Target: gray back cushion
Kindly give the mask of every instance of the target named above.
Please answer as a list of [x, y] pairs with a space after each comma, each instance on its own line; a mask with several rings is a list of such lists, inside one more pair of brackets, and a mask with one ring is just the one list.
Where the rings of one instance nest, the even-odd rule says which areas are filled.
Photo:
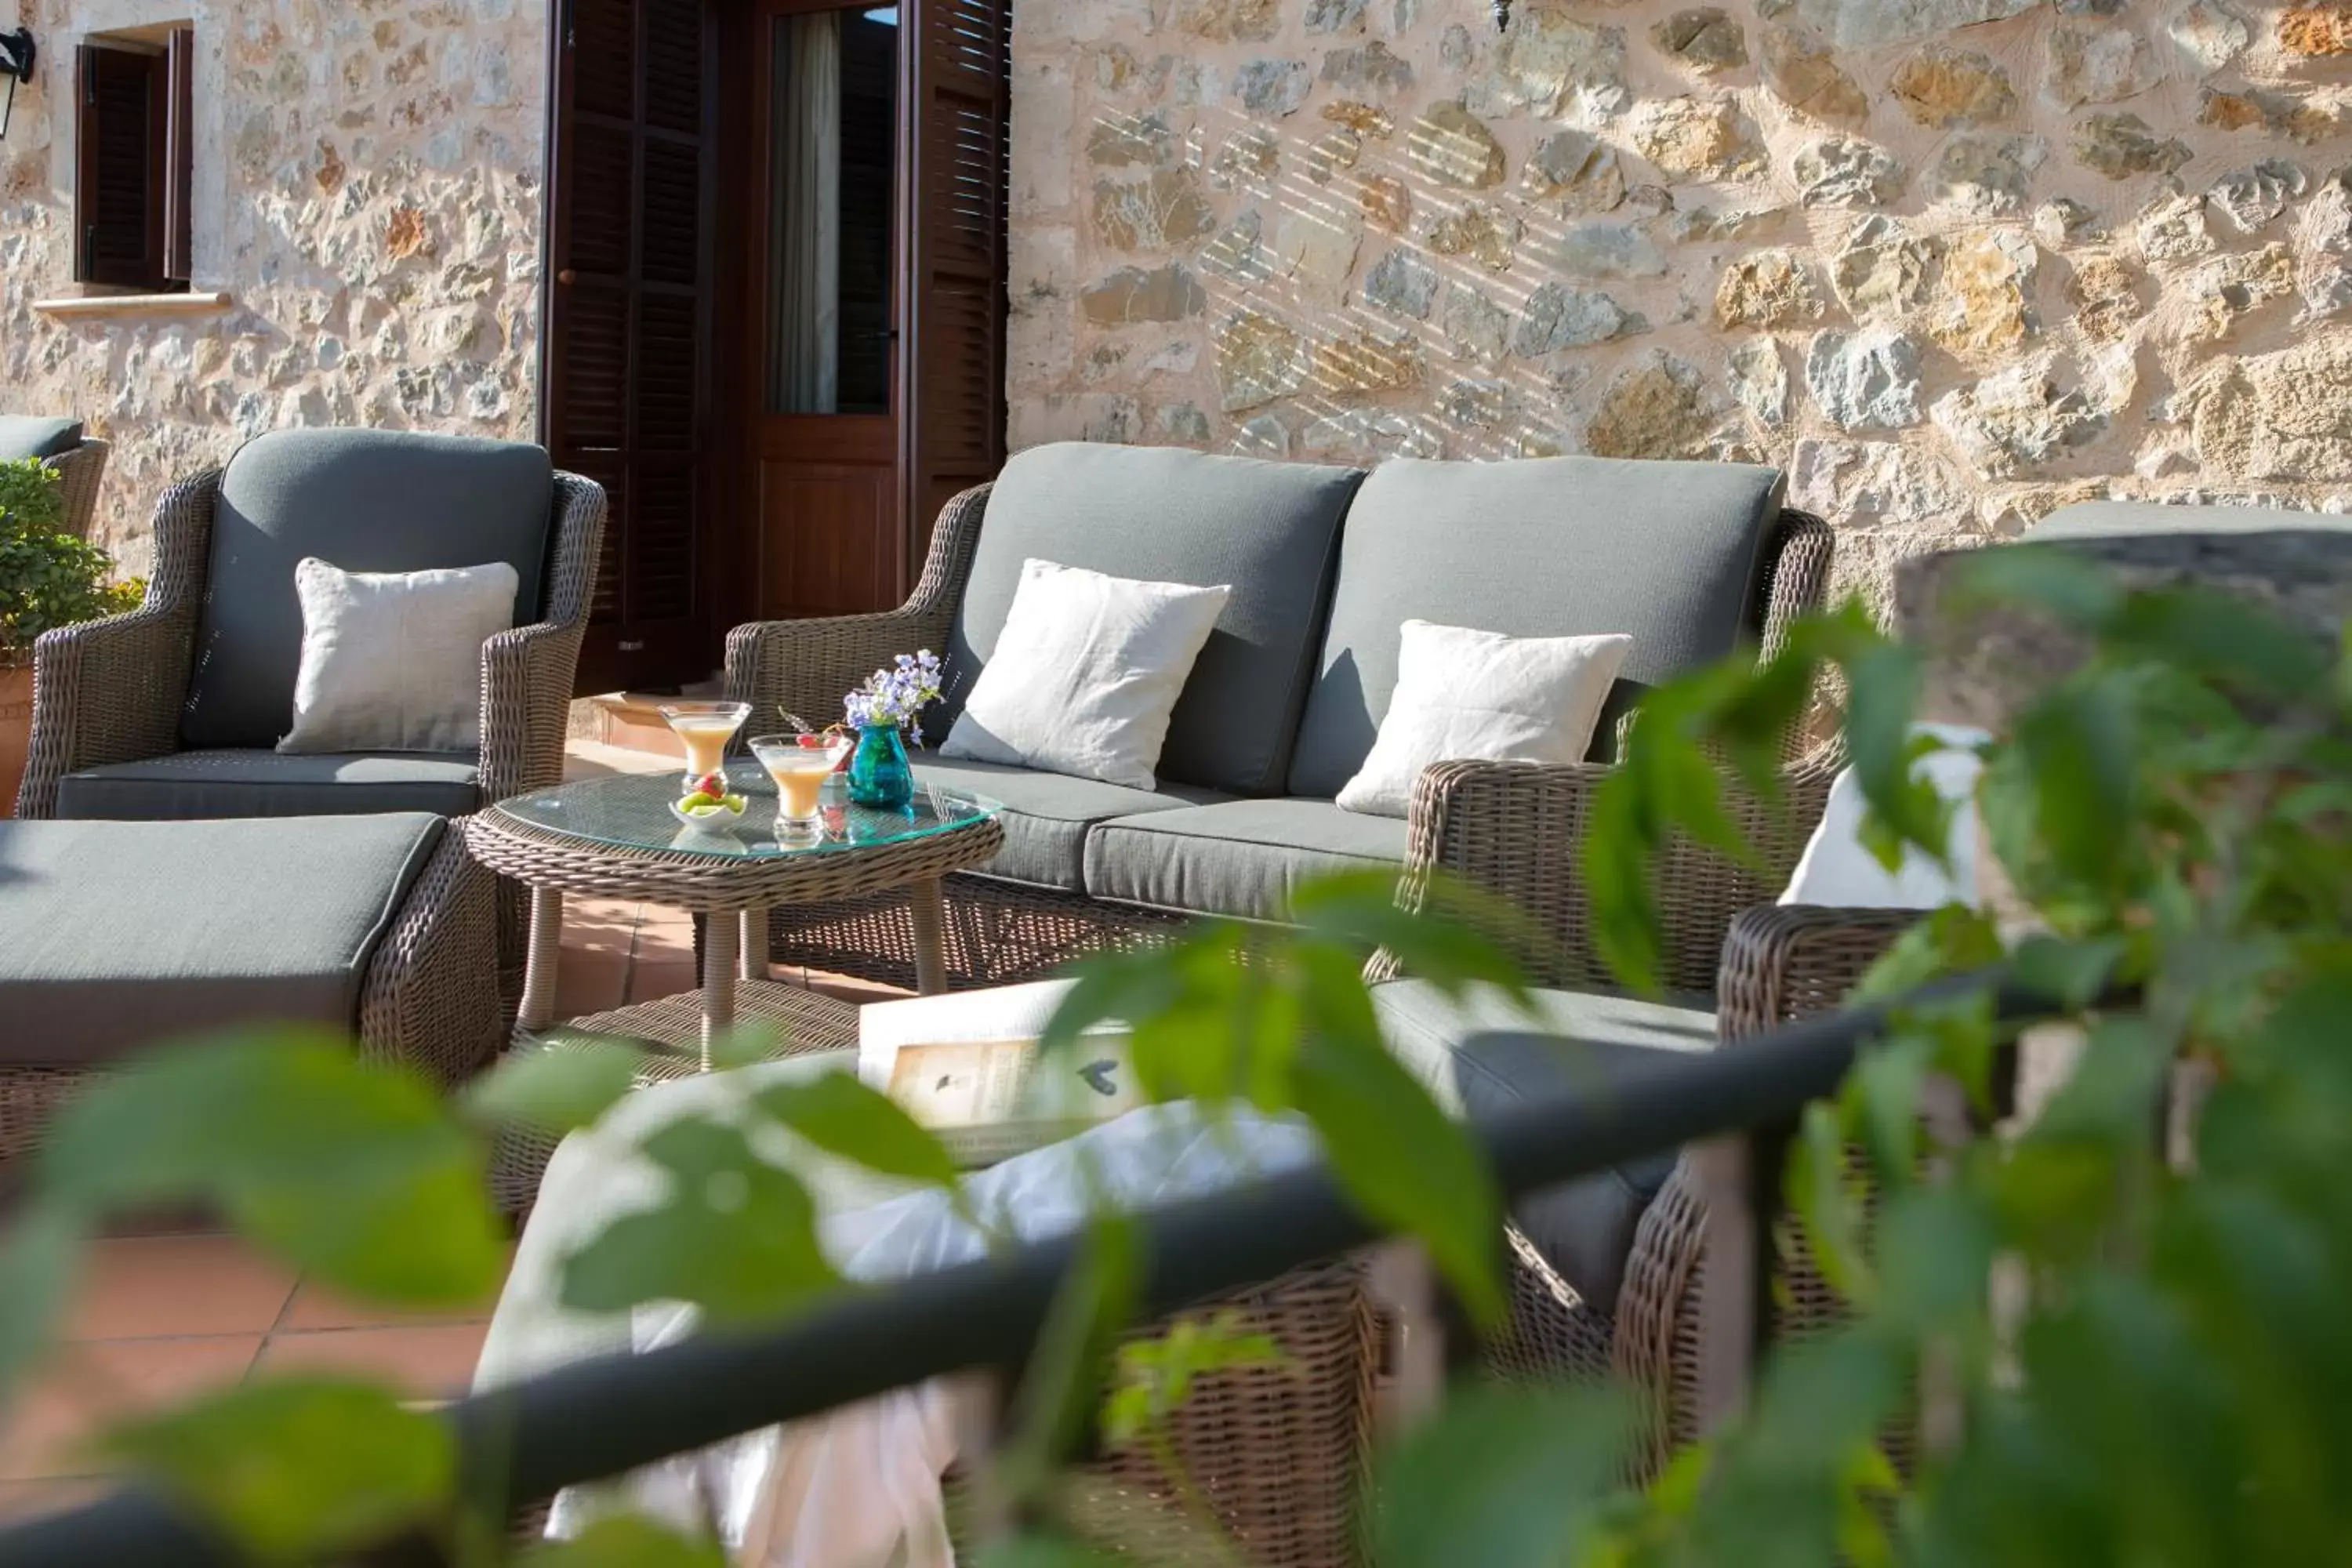
[[268, 434], [244, 446], [229, 462], [215, 510], [205, 597], [199, 626], [192, 690], [182, 721], [183, 741], [190, 748], [270, 746], [289, 729], [303, 628], [294, 574], [299, 559], [313, 555], [350, 572], [404, 572], [508, 563], [519, 574], [515, 625], [536, 620], [541, 597], [552, 495], [551, 465], [543, 448], [488, 439], [353, 429], [303, 429]]
[[1178, 701], [1156, 773], [1167, 782], [1244, 795], [1280, 794], [1318, 643], [1342, 519], [1362, 477], [1358, 469], [1211, 456], [1185, 450], [1065, 442], [1024, 450], [1007, 462], [990, 498], [969, 582], [950, 633], [949, 703], [936, 731], [942, 736], [1003, 628], [1024, 560], [1034, 558], [1131, 579], [1232, 587], [1232, 595]]
[[82, 422], [69, 418], [26, 416], [0, 416], [0, 461], [49, 458], [70, 450], [81, 444], [84, 429]]
[[2216, 533], [2252, 533], [2302, 531], [2337, 531], [2352, 530], [2352, 517], [2263, 506], [2116, 501], [2082, 502], [2055, 510], [2021, 537], [2033, 542], [2171, 532]]
[[1366, 479], [1349, 514], [1329, 623], [1289, 777], [1292, 795], [1332, 797], [1363, 764], [1394, 690], [1402, 623], [1410, 617], [1523, 637], [1630, 633], [1633, 646], [1594, 744], [1604, 757], [1618, 717], [1647, 686], [1722, 657], [1759, 628], [1765, 551], [1779, 520], [1782, 479], [1778, 470], [1744, 464], [1560, 458], [1482, 463], [1391, 460]]

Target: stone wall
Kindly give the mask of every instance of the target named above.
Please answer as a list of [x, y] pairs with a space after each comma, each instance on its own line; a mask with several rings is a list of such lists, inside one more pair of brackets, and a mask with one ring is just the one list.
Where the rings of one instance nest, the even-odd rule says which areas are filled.
[[1488, 0], [1016, 0], [1011, 399], [1013, 445], [1082, 436], [1320, 460], [1567, 453], [1759, 458], [1789, 469], [1793, 500], [1839, 525], [1847, 581], [1874, 589], [1890, 557], [1944, 541], [2000, 537], [2069, 499], [2106, 494], [2261, 498], [2336, 509], [2352, 494], [2352, 5], [2292, 9], [2220, 0], [1518, 0], [1501, 31]]
[[[244, 437], [283, 426], [338, 423], [530, 437], [534, 429], [545, 74], [545, 0], [15, 0], [10, 10], [37, 34], [44, 54], [0, 151], [0, 411], [74, 412], [116, 443], [102, 500], [100, 536], [131, 573], [146, 569], [149, 514], [166, 484], [223, 459]], [[183, 20], [197, 28], [194, 284], [233, 297], [226, 313], [64, 318], [34, 310], [34, 301], [71, 295], [72, 50], [82, 36]]]

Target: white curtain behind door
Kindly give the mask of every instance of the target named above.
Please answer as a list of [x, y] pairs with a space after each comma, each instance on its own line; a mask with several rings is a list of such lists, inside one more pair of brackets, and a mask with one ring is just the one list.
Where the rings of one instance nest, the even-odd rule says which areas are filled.
[[770, 406], [776, 413], [834, 413], [838, 407], [841, 61], [838, 14], [826, 12], [780, 19], [776, 45], [773, 144], [776, 184], [771, 201], [772, 268], [770, 359]]

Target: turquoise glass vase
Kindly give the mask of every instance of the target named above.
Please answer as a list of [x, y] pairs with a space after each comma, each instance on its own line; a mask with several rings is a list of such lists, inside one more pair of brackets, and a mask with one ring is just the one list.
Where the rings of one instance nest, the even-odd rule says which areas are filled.
[[884, 725], [862, 727], [847, 773], [849, 797], [858, 805], [882, 809], [904, 808], [911, 800], [914, 788], [913, 773], [898, 727]]

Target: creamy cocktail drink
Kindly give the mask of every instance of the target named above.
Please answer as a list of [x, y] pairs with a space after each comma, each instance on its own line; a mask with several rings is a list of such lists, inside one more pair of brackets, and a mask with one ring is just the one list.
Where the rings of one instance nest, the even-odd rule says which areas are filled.
[[690, 701], [662, 705], [661, 713], [687, 751], [686, 786], [690, 790], [697, 781], [711, 773], [723, 772], [726, 749], [751, 710], [747, 703], [722, 701]]
[[811, 835], [818, 831], [824, 785], [851, 747], [848, 737], [835, 734], [819, 735], [763, 736], [751, 741], [751, 750], [776, 784], [779, 791], [778, 834]]

